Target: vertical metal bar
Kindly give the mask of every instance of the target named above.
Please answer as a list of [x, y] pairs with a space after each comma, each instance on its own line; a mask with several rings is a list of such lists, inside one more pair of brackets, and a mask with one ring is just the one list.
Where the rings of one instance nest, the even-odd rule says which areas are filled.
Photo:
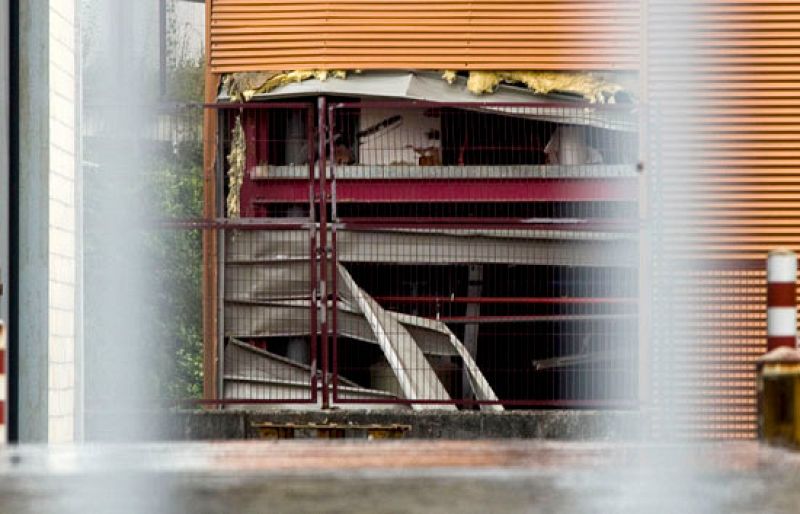
[[256, 137], [258, 138], [256, 142], [256, 165], [263, 163], [267, 165], [272, 164], [277, 164], [270, 154], [270, 143], [271, 121], [274, 120], [278, 124], [281, 120], [276, 119], [278, 115], [270, 116], [274, 111], [269, 109], [258, 111], [258, 122], [256, 126]]
[[331, 316], [332, 360], [332, 396], [335, 403], [338, 399], [338, 346], [337, 348], [338, 319], [337, 315], [338, 309], [338, 285], [337, 281], [338, 273], [338, 264], [336, 248], [337, 233], [336, 232], [336, 224], [338, 220], [336, 205], [336, 175], [335, 144], [333, 136], [334, 118], [334, 112], [335, 106], [330, 106], [327, 113], [328, 125], [330, 129], [329, 146], [331, 158], [331, 162], [330, 166], [331, 172], [331, 261], [332, 265], [331, 284], [332, 309]]
[[[225, 291], [224, 287], [225, 253], [225, 229], [217, 231], [218, 264], [217, 269], [217, 288], [219, 301], [217, 303], [217, 346], [216, 350], [217, 362], [217, 398], [224, 398], [224, 307]], [[223, 137], [218, 137], [216, 143], [217, 148], [216, 157], [216, 166], [219, 171], [216, 175], [216, 191], [225, 191], [225, 167], [224, 144]], [[232, 126], [230, 121], [232, 117], [229, 111], [221, 111], [217, 113], [217, 126], [229, 131]], [[216, 195], [217, 213], [226, 213], [225, 204], [226, 200], [223, 194]]]
[[319, 229], [320, 269], [319, 291], [322, 304], [319, 312], [321, 319], [321, 345], [322, 369], [321, 373], [322, 387], [322, 407], [325, 409], [329, 408], [328, 386], [328, 332], [327, 313], [328, 305], [327, 282], [328, 255], [327, 242], [327, 229], [326, 160], [326, 135], [328, 128], [326, 124], [326, 118], [327, 104], [326, 97], [322, 96], [318, 98], [318, 125], [319, 177], [319, 204], [320, 214]]
[[309, 234], [310, 278], [310, 295], [310, 365], [311, 369], [310, 378], [311, 401], [317, 403], [317, 356], [318, 334], [317, 313], [319, 308], [317, 274], [317, 239], [316, 234], [317, 226], [314, 222], [316, 218], [315, 213], [315, 156], [313, 107], [309, 106], [306, 110], [306, 133], [309, 173], [309, 219], [310, 223]]

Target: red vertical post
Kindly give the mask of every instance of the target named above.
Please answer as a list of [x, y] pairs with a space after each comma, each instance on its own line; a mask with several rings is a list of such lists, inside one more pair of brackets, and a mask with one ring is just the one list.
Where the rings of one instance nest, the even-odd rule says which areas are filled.
[[327, 234], [327, 205], [326, 182], [326, 136], [327, 128], [326, 120], [327, 104], [325, 96], [320, 96], [318, 100], [318, 147], [319, 156], [318, 160], [319, 178], [319, 229], [320, 275], [319, 286], [321, 305], [319, 312], [321, 320], [320, 324], [321, 330], [321, 374], [322, 406], [325, 409], [329, 408], [328, 383], [328, 325], [327, 321], [328, 315], [327, 273], [328, 263]]
[[271, 157], [269, 152], [270, 113], [274, 112], [268, 109], [266, 110], [259, 110], [254, 113], [257, 120], [256, 134], [257, 140], [256, 165], [263, 164], [269, 165], [271, 161]]
[[[6, 333], [3, 321], [0, 318], [0, 446], [7, 442], [6, 416], [7, 398], [6, 358]], [[2, 285], [0, 282], [0, 294], [2, 294]]]

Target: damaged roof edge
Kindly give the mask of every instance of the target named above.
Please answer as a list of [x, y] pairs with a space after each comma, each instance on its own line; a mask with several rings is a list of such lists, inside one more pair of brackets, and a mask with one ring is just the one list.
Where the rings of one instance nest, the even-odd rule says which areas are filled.
[[[226, 77], [219, 102], [259, 100], [277, 100], [320, 95], [335, 95], [357, 97], [364, 99], [387, 99], [459, 104], [475, 103], [477, 110], [508, 114], [521, 117], [623, 131], [634, 132], [639, 128], [632, 109], [594, 109], [587, 111], [585, 98], [578, 99], [575, 95], [538, 94], [529, 89], [498, 82], [490, 94], [477, 94], [469, 91], [469, 78], [432, 72], [386, 71], [348, 74], [344, 72], [293, 72], [289, 74], [233, 74]], [[602, 81], [603, 86], [593, 85], [594, 91], [616, 91], [615, 96], [625, 91], [620, 85], [591, 75], [591, 80]], [[558, 84], [551, 80], [553, 73], [518, 72], [524, 73], [527, 81], [541, 80], [553, 86]], [[500, 104], [522, 104], [536, 102], [541, 104], [522, 111], [514, 107], [504, 107]], [[578, 74], [564, 74], [564, 84], [581, 84]], [[574, 110], [564, 108], [564, 102], [576, 104]], [[482, 80], [478, 85], [483, 89], [489, 86]], [[486, 105], [487, 99], [498, 106]], [[560, 104], [548, 108], [547, 103]]]
[[383, 98], [396, 98], [450, 102], [483, 102], [489, 94], [494, 102], [524, 102], [533, 100], [574, 100], [577, 96], [583, 101], [602, 104], [632, 101], [636, 78], [634, 74], [617, 73], [610, 75], [595, 73], [520, 71], [470, 71], [466, 77], [452, 70], [443, 73], [419, 71], [381, 71], [359, 72], [312, 70], [286, 72], [249, 72], [228, 74], [223, 78], [219, 101], [248, 101], [252, 99], [281, 98], [313, 94], [337, 94]]

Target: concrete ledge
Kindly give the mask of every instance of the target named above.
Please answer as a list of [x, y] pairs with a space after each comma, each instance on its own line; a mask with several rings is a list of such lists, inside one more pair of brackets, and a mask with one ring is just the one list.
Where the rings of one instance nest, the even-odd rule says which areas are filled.
[[406, 412], [333, 410], [308, 412], [288, 411], [278, 411], [266, 413], [252, 413], [241, 411], [183, 411], [171, 414], [164, 426], [167, 439], [189, 440], [240, 439], [255, 438], [256, 434], [250, 425], [255, 422], [293, 423], [388, 424], [406, 424], [412, 427], [407, 437], [418, 439], [490, 439], [523, 438], [570, 440], [595, 440], [624, 439], [636, 437], [642, 425], [640, 413], [633, 411], [561, 410], [518, 411], [495, 413], [473, 411], [416, 413]]

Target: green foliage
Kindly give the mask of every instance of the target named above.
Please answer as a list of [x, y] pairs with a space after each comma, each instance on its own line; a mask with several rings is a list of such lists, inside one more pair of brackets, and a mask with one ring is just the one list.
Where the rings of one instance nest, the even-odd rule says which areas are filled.
[[[162, 295], [159, 302], [166, 307], [162, 312], [159, 328], [162, 333], [159, 339], [164, 342], [170, 355], [164, 356], [173, 364], [171, 380], [167, 381], [165, 389], [170, 399], [200, 398], [202, 394], [203, 370], [202, 308], [202, 231], [177, 228], [161, 231], [156, 249]], [[153, 193], [160, 211], [159, 216], [167, 220], [190, 219], [202, 216], [203, 204], [203, 171], [202, 108], [198, 106], [188, 106], [175, 109], [174, 120], [177, 142], [170, 148], [163, 148], [154, 164], [155, 173], [152, 180]], [[203, 101], [204, 68], [202, 59], [198, 62], [183, 61], [170, 70], [167, 95], [170, 101], [199, 103]]]
[[[187, 46], [191, 41], [178, 41], [173, 0], [168, 0], [168, 68], [166, 96], [160, 96], [158, 70], [157, 3], [137, 5], [129, 10], [137, 15], [132, 21], [138, 44], [126, 49], [127, 61], [121, 61], [111, 42], [119, 39], [105, 31], [109, 3], [104, 0], [80, 0], [83, 114], [86, 129], [82, 143], [83, 168], [85, 320], [87, 396], [89, 403], [116, 397], [115, 388], [145, 387], [149, 390], [141, 397], [174, 400], [201, 396], [203, 359], [201, 292], [202, 268], [202, 241], [200, 231], [146, 226], [145, 220], [172, 220], [199, 217], [202, 211], [203, 177], [202, 108], [204, 81], [204, 59], [184, 59], [180, 45]], [[124, 313], [107, 306], [126, 294], [136, 296], [147, 290], [147, 301], [127, 303]], [[131, 83], [120, 83], [119, 69], [137, 70]], [[119, 375], [122, 368], [126, 375], [138, 375], [135, 381]]]
[[175, 68], [170, 71], [167, 87], [167, 95], [170, 100], [182, 102], [203, 102], [204, 98], [204, 74], [205, 72], [204, 59], [200, 58], [198, 62], [187, 61], [177, 64]]
[[[202, 246], [201, 231], [178, 228], [167, 228], [158, 232], [158, 240], [155, 244], [155, 258], [160, 268], [157, 272], [161, 295], [159, 302], [164, 306], [161, 315], [159, 340], [166, 344], [170, 354], [167, 358], [174, 362], [173, 377], [166, 385], [170, 398], [177, 399], [202, 395], [203, 344], [202, 337], [201, 294]], [[153, 193], [157, 197], [162, 216], [167, 220], [193, 218], [198, 217], [202, 210], [202, 143], [195, 140], [176, 144], [174, 152], [165, 153], [153, 181]]]

